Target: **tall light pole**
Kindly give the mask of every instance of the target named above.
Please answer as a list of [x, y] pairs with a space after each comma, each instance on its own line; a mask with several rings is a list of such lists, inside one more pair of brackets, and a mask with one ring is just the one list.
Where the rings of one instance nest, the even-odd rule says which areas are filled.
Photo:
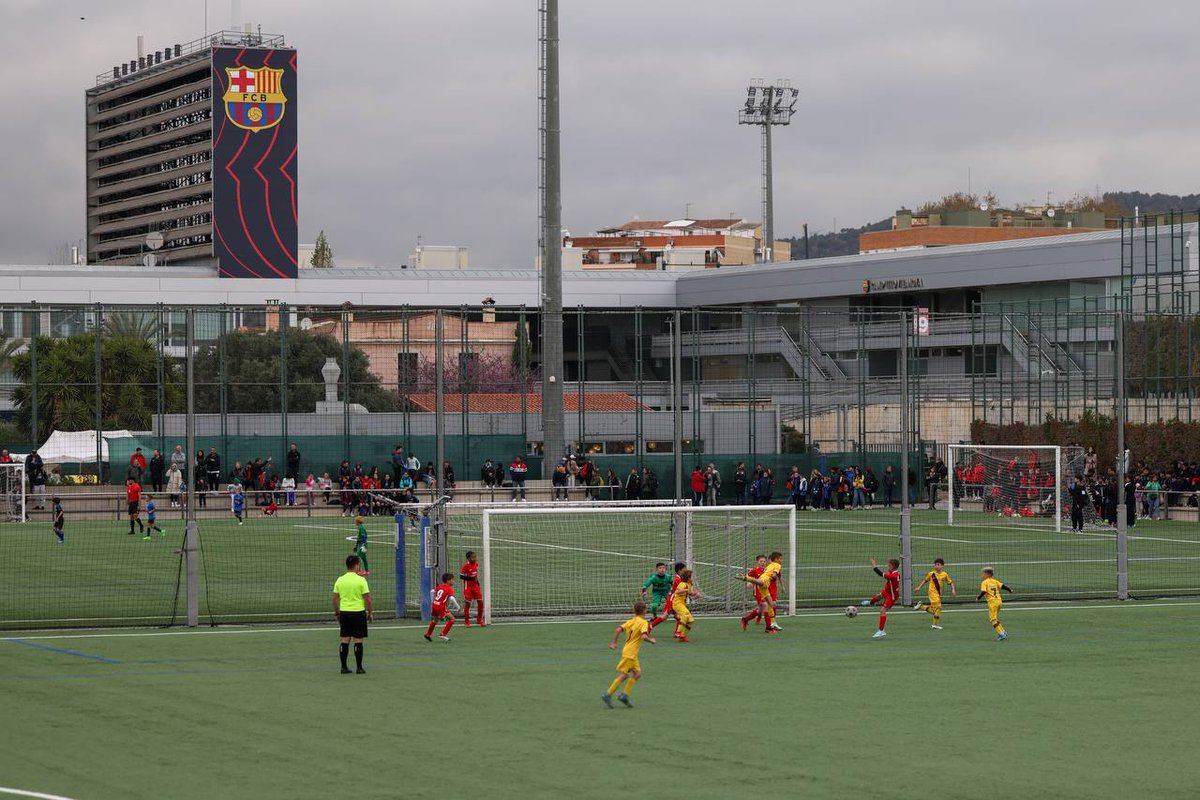
[[746, 101], [739, 113], [739, 124], [760, 126], [761, 130], [762, 152], [762, 247], [761, 262], [773, 262], [773, 246], [774, 242], [771, 129], [775, 125], [789, 125], [798, 100], [798, 90], [791, 87], [790, 82], [782, 79], [771, 85], [764, 85], [762, 80], [753, 81], [748, 88]]
[[540, 0], [540, 41], [541, 55], [539, 73], [541, 120], [540, 130], [541, 226], [539, 241], [541, 271], [542, 347], [542, 374], [543, 478], [547, 477], [565, 452], [565, 428], [563, 394], [564, 357], [563, 353], [561, 175], [558, 50], [559, 46], [558, 0]]

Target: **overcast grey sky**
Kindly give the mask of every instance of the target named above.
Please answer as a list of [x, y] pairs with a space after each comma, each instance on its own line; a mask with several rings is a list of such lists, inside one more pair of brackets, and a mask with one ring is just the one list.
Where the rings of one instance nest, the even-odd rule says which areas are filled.
[[[563, 185], [564, 223], [577, 236], [632, 218], [679, 217], [690, 202], [693, 216], [759, 218], [759, 144], [756, 130], [735, 124], [749, 79], [787, 77], [801, 90], [799, 113], [775, 138], [776, 232], [782, 236], [877, 220], [896, 209], [965, 188], [970, 167], [973, 187], [1013, 203], [1113, 189], [1192, 193], [1200, 188], [1195, 150], [1200, 111], [1194, 87], [1200, 68], [1200, 4], [1187, 0], [1136, 5], [1096, 0], [811, 3], [795, 0], [562, 0]], [[300, 239], [310, 243], [325, 228], [340, 264], [402, 264], [415, 241], [469, 246], [473, 267], [531, 267], [537, 227], [537, 0], [241, 0], [242, 18], [285, 36], [299, 51]], [[136, 34], [145, 34], [148, 49], [197, 38], [204, 33], [204, 0], [0, 0], [0, 180], [5, 191], [0, 219], [0, 263], [44, 263], [51, 247], [83, 237], [83, 92], [106, 67], [136, 55]], [[230, 2], [209, 0], [209, 30], [229, 26]]]

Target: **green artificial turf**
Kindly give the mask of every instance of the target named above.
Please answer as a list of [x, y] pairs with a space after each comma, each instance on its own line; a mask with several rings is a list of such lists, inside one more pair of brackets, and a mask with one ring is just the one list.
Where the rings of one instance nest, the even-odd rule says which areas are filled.
[[658, 644], [642, 646], [643, 679], [633, 691], [634, 709], [608, 709], [599, 701], [619, 657], [607, 647], [615, 621], [454, 627], [451, 643], [423, 641], [421, 628], [403, 621], [376, 624], [367, 642], [366, 675], [339, 675], [333, 622], [305, 627], [7, 634], [0, 642], [0, 687], [5, 709], [0, 785], [90, 800], [152, 798], [616, 798], [655, 796], [674, 798], [806, 797], [1194, 798], [1200, 765], [1191, 752], [1197, 727], [1189, 677], [1200, 654], [1200, 603], [1008, 604], [1002, 614], [1012, 638], [996, 643], [981, 606], [954, 608], [944, 617], [945, 631], [931, 631], [927, 614], [893, 611], [886, 640], [871, 640], [876, 615], [868, 611], [851, 620], [836, 612], [781, 618], [782, 634], [743, 633], [736, 619], [700, 616], [690, 644], [675, 643], [662, 625]]
[[[0, 524], [0, 629], [177, 622], [184, 618], [186, 582], [181, 558], [182, 522], [164, 514], [167, 536], [143, 540], [120, 521], [68, 518], [66, 545], [58, 545], [45, 522]], [[497, 614], [614, 613], [626, 608], [658, 560], [670, 563], [676, 556], [670, 513], [537, 514], [493, 515], [491, 577]], [[230, 516], [200, 520], [199, 613], [204, 622], [281, 622], [323, 618], [329, 606], [329, 591], [354, 543], [353, 519], [292, 513], [270, 518], [254, 512], [241, 527]], [[1103, 528], [1076, 534], [1051, 530], [1047, 520], [1001, 519], [994, 515], [962, 513], [951, 527], [943, 512], [913, 512], [912, 582], [915, 586], [937, 557], [944, 558], [964, 600], [976, 595], [979, 568], [990, 564], [1020, 599], [1116, 598], [1118, 565], [1115, 533]], [[867, 565], [871, 557], [883, 562], [899, 553], [899, 514], [876, 508], [868, 511], [798, 512], [796, 527], [796, 602], [799, 607], [846, 605], [875, 594], [881, 583]], [[759, 552], [788, 551], [785, 509], [774, 505], [769, 512], [694, 515], [689, 563], [706, 598], [697, 605], [701, 613], [735, 613], [749, 606], [749, 592], [736, 578]], [[1141, 523], [1129, 534], [1129, 589], [1135, 598], [1200, 593], [1200, 522], [1175, 520]], [[368, 519], [371, 589], [381, 616], [396, 612], [395, 521], [377, 517]], [[453, 572], [468, 550], [482, 551], [478, 512], [452, 515], [447, 545]], [[412, 615], [420, 605], [420, 534], [406, 524], [405, 606]]]

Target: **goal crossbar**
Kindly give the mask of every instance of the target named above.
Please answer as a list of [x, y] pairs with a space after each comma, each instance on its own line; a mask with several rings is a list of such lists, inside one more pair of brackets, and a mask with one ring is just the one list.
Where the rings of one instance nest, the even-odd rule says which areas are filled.
[[715, 506], [609, 506], [605, 506], [530, 508], [526, 507], [486, 508], [482, 510], [482, 535], [481, 554], [484, 567], [481, 583], [487, 622], [492, 622], [493, 604], [493, 578], [491, 545], [492, 541], [492, 519], [496, 517], [525, 516], [597, 514], [624, 514], [707, 515], [774, 512], [786, 512], [788, 533], [787, 552], [787, 614], [792, 617], [796, 612], [796, 510], [794, 506], [747, 505]]

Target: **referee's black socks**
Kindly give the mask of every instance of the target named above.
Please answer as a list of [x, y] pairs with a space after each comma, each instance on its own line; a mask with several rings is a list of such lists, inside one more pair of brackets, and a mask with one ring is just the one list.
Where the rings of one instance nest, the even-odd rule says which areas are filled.
[[342, 642], [340, 645], [340, 655], [341, 667], [344, 669], [348, 668], [347, 665], [347, 661], [349, 649], [349, 642]]
[[354, 653], [356, 662], [356, 666], [358, 669], [362, 669], [363, 659], [363, 643], [359, 642], [354, 644]]

